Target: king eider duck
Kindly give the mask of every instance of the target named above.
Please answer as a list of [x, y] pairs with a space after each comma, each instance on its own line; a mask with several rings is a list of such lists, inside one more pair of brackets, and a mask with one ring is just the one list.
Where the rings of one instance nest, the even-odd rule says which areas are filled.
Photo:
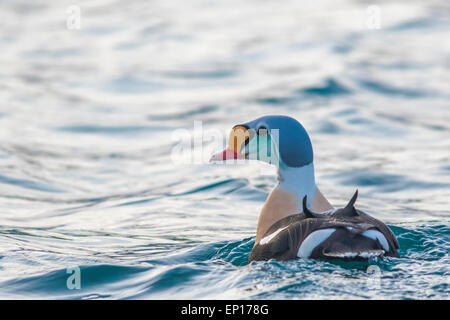
[[210, 161], [223, 161], [231, 159], [257, 159], [277, 166], [278, 183], [267, 198], [259, 216], [254, 246], [247, 261], [276, 259], [281, 261], [299, 258], [315, 259], [364, 260], [386, 256], [398, 257], [398, 242], [391, 230], [382, 222], [355, 208], [358, 190], [344, 208], [334, 209], [318, 188], [315, 181], [312, 145], [309, 136], [303, 126], [296, 120], [289, 116], [264, 116], [249, 122], [234, 126], [229, 136], [227, 149], [212, 156]]

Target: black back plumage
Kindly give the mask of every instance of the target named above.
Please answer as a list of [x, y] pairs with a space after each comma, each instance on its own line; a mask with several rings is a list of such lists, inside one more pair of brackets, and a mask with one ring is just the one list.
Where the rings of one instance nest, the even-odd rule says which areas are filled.
[[[358, 196], [357, 190], [347, 205], [331, 214], [320, 214], [312, 212], [307, 206], [307, 197], [302, 198], [303, 212], [299, 214], [293, 214], [278, 221], [271, 226], [262, 237], [262, 239], [283, 228], [285, 228], [268, 242], [263, 244], [256, 243], [247, 261], [276, 259], [277, 260], [288, 260], [297, 258], [298, 251], [302, 243], [311, 233], [324, 229], [334, 228], [336, 231], [332, 235], [313, 250], [310, 258], [332, 259], [342, 256], [347, 252], [363, 252], [379, 255], [381, 251], [385, 256], [398, 256], [399, 245], [393, 233], [385, 224], [362, 211], [355, 208], [355, 203]], [[383, 250], [382, 246], [379, 241], [368, 238], [362, 235], [367, 230], [375, 230], [380, 232], [388, 242], [389, 250]], [[355, 258], [360, 260], [359, 256]]]

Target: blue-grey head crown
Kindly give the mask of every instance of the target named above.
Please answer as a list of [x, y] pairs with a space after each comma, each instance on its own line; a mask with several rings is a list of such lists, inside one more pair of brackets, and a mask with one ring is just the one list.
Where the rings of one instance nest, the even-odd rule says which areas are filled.
[[279, 134], [278, 139], [278, 148], [281, 160], [287, 167], [301, 167], [309, 164], [313, 162], [313, 151], [311, 142], [308, 134], [303, 126], [295, 119], [291, 117], [278, 115], [270, 115], [261, 117], [249, 122], [239, 125], [258, 132], [260, 128], [267, 128], [269, 135], [271, 130], [278, 129]]

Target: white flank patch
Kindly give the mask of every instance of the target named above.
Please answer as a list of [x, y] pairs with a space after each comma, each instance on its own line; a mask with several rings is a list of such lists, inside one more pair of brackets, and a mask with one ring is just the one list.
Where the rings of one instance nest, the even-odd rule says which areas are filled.
[[262, 245], [266, 244], [271, 240], [278, 234], [283, 230], [287, 228], [287, 226], [282, 228], [281, 228], [277, 230], [271, 234], [265, 237], [260, 240], [259, 244]]
[[386, 252], [383, 250], [371, 250], [373, 251], [362, 252], [358, 255], [361, 257], [366, 259], [370, 259], [373, 258], [378, 257], [384, 254]]
[[386, 252], [383, 250], [369, 250], [371, 251], [359, 252], [348, 252], [334, 253], [328, 256], [331, 256], [329, 257], [342, 258], [354, 258], [358, 256], [365, 259], [369, 259], [373, 258], [378, 257], [384, 254]]
[[334, 253], [330, 256], [332, 257], [341, 258], [356, 258], [354, 257], [358, 256], [358, 252], [343, 252], [341, 253]]
[[378, 239], [384, 250], [387, 252], [389, 251], [389, 245], [386, 238], [384, 236], [381, 232], [371, 229], [373, 230], [368, 230], [362, 233], [362, 235], [371, 239], [376, 240]]
[[334, 232], [337, 230], [333, 228], [329, 228], [331, 229], [324, 229], [316, 231], [307, 236], [305, 240], [302, 243], [298, 251], [297, 256], [301, 258], [309, 258], [313, 250], [324, 241]]

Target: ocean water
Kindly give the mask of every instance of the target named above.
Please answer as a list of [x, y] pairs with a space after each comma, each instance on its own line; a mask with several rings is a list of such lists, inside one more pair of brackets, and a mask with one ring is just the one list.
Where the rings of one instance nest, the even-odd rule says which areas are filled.
[[[368, 1], [255, 1], [175, 1], [115, 0], [83, 1], [4, 0], [0, 2], [0, 298], [79, 299], [449, 299], [450, 260], [450, 7], [448, 1], [379, 1], [374, 8]], [[362, 263], [346, 263], [304, 260], [245, 263], [253, 244], [259, 210], [276, 181], [271, 169], [256, 162], [243, 165], [216, 165], [194, 159], [208, 157], [214, 148], [206, 141], [191, 153], [191, 162], [178, 163], [173, 157], [177, 130], [183, 129], [198, 136], [195, 126], [226, 133], [233, 125], [267, 114], [285, 114], [297, 118], [309, 132], [314, 145], [317, 184], [336, 208], [345, 205], [357, 187], [360, 192], [357, 207], [388, 223], [400, 242], [400, 257]], [[66, 22], [80, 8], [80, 29]]]

